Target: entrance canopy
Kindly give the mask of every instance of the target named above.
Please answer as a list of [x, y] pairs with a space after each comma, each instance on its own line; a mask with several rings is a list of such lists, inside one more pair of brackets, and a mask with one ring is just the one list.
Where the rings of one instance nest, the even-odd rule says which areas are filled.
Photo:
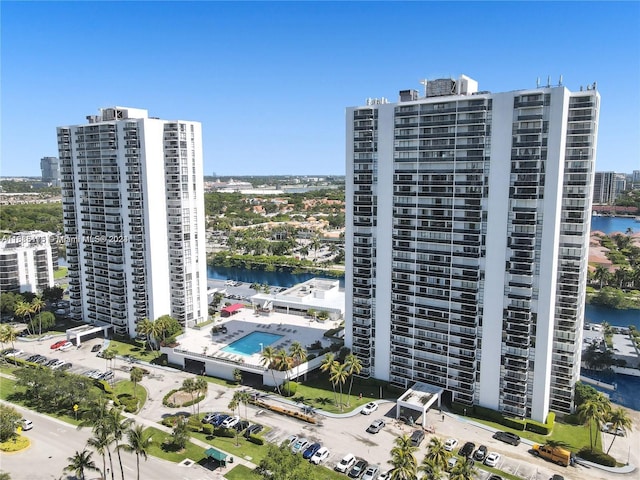
[[437, 406], [440, 407], [441, 401], [441, 396], [444, 390], [443, 388], [421, 382], [417, 382], [410, 388], [398, 399], [396, 409], [396, 418], [400, 417], [400, 409], [404, 408], [420, 412], [423, 419], [423, 429], [425, 422], [426, 414], [429, 408], [437, 401]]
[[84, 325], [68, 329], [66, 331], [67, 340], [75, 340], [78, 348], [81, 344], [82, 337], [102, 331], [106, 338], [108, 329], [113, 327], [110, 325], [105, 324], [103, 325]]
[[226, 462], [228, 455], [225, 453], [214, 448], [210, 448], [205, 451], [205, 455], [210, 458], [212, 458], [217, 461], [224, 465], [226, 464]]
[[239, 310], [244, 307], [244, 304], [240, 303], [235, 303], [237, 304], [230, 305], [225, 307], [221, 309], [221, 314], [227, 316], [231, 315]]

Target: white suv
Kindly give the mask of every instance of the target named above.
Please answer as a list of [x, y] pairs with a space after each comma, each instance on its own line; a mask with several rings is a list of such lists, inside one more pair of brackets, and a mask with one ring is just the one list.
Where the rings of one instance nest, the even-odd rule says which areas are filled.
[[356, 462], [356, 458], [353, 454], [348, 454], [344, 457], [343, 457], [341, 461], [335, 466], [335, 470], [342, 473], [346, 473]]

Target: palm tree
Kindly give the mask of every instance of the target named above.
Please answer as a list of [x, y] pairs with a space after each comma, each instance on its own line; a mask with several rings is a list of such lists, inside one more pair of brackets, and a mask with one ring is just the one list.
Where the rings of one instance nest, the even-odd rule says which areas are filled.
[[592, 428], [593, 424], [599, 431], [601, 423], [604, 419], [606, 414], [610, 409], [610, 405], [608, 399], [601, 394], [599, 394], [594, 397], [587, 400], [579, 406], [577, 413], [579, 417], [584, 424], [588, 425], [590, 436], [590, 448], [592, 452], [594, 447]]
[[154, 342], [157, 346], [158, 357], [159, 356], [160, 350], [160, 340], [163, 334], [165, 329], [164, 322], [161, 317], [152, 322], [150, 335], [153, 337]]
[[42, 297], [43, 296], [38, 295], [32, 300], [31, 304], [31, 308], [33, 312], [38, 314], [39, 322], [39, 335], [42, 335], [42, 323], [40, 313], [42, 309], [42, 308], [46, 306], [46, 304]]
[[149, 338], [153, 331], [153, 322], [149, 318], [145, 318], [137, 323], [136, 331], [138, 335], [144, 335], [143, 346], [143, 353], [146, 349], [147, 343], [149, 343]]
[[296, 341], [291, 344], [289, 349], [289, 353], [294, 360], [296, 364], [296, 381], [298, 381], [299, 373], [299, 365], [307, 360], [307, 352], [303, 347], [300, 342]]
[[188, 378], [183, 381], [181, 389], [190, 394], [191, 398], [192, 408], [195, 414], [195, 406], [193, 402], [194, 398], [194, 394], [198, 391], [196, 385], [196, 381], [192, 378]]
[[[234, 412], [237, 407], [239, 413], [240, 400], [237, 394], [240, 392], [235, 392], [229, 404], [228, 403], [228, 407], [231, 411], [233, 415]], [[236, 446], [239, 446], [239, 442], [238, 438], [239, 432], [236, 428], [236, 432], [235, 436], [236, 440]]]
[[116, 358], [116, 352], [115, 350], [111, 348], [107, 348], [102, 354], [104, 359], [105, 359], [106, 365], [106, 369], [109, 369], [109, 362]]
[[[200, 376], [195, 380], [195, 386], [199, 396], [203, 395], [205, 397], [208, 391], [208, 383], [204, 377]], [[197, 402], [198, 408], [198, 416], [200, 413], [200, 402]]]
[[137, 367], [133, 367], [130, 372], [130, 379], [133, 383], [133, 388], [134, 398], [137, 400], [136, 388], [139, 381], [140, 382], [143, 378], [143, 370]]
[[395, 439], [394, 446], [391, 451], [391, 459], [389, 462], [393, 467], [391, 474], [391, 480], [413, 480], [417, 479], [417, 461], [415, 457], [414, 452], [418, 450], [416, 447], [412, 446], [410, 437], [408, 435], [404, 435]]
[[310, 245], [314, 250], [314, 262], [318, 261], [317, 260], [317, 253], [322, 244], [321, 243], [319, 235], [318, 236], [317, 234], [312, 237]]
[[32, 308], [30, 303], [21, 300], [21, 301], [16, 302], [14, 311], [16, 315], [22, 317], [28, 316], [30, 321], [26, 322], [27, 324], [27, 328], [29, 335], [31, 332], [29, 326], [31, 322], [31, 318]]
[[425, 457], [422, 462], [421, 466], [417, 468], [421, 472], [425, 474], [422, 478], [422, 480], [440, 480], [442, 476], [444, 471], [438, 463], [434, 460]]
[[[17, 338], [17, 332], [14, 328], [7, 324], [5, 324], [0, 327], [0, 342], [4, 344], [5, 343], [10, 343], [12, 348], [15, 348], [15, 342]], [[16, 357], [14, 355], [13, 359], [15, 364], [18, 364]]]
[[276, 352], [276, 358], [275, 362], [279, 371], [284, 371], [286, 379], [287, 385], [289, 382], [289, 372], [293, 365], [293, 359], [284, 348], [282, 348]]
[[273, 347], [267, 346], [262, 350], [260, 363], [266, 366], [266, 368], [270, 369], [271, 371], [274, 383], [279, 394], [281, 394], [280, 388], [275, 379], [275, 375], [272, 367], [275, 362], [277, 358], [276, 353]]
[[449, 480], [473, 480], [476, 473], [476, 468], [468, 461], [465, 460], [457, 462], [449, 474]]
[[606, 266], [598, 263], [595, 270], [593, 275], [595, 280], [599, 282], [600, 289], [602, 289], [604, 284], [607, 282], [610, 277], [610, 273]]
[[152, 441], [151, 434], [145, 431], [144, 426], [133, 423], [134, 424], [129, 425], [126, 432], [128, 443], [121, 444], [118, 448], [130, 453], [135, 453], [136, 457], [137, 473], [137, 480], [140, 480], [140, 466], [139, 461], [141, 456], [146, 461], [148, 457], [148, 448]]
[[[106, 472], [106, 455], [108, 453], [111, 470], [113, 469], [110, 447], [112, 439], [107, 430], [101, 426], [93, 429], [95, 435], [87, 440], [87, 445], [95, 449], [98, 454], [102, 456], [103, 464], [102, 474], [104, 479]], [[112, 476], [113, 478], [113, 471]]]
[[122, 420], [122, 418], [119, 409], [115, 408], [111, 408], [107, 413], [106, 420], [106, 424], [116, 446], [116, 450], [118, 457], [122, 480], [124, 480], [124, 472], [120, 452], [120, 442], [127, 431], [132, 420], [128, 419]]
[[72, 457], [68, 457], [67, 459], [70, 463], [65, 467], [63, 471], [72, 471], [79, 480], [85, 480], [84, 470], [96, 471], [100, 471], [91, 458], [93, 453], [85, 449], [82, 452], [76, 451]]
[[335, 384], [339, 384], [340, 388], [340, 409], [342, 412], [344, 406], [342, 401], [343, 391], [343, 386], [347, 379], [349, 375], [346, 365], [336, 361], [331, 370], [330, 381]]
[[[320, 370], [323, 372], [328, 372], [331, 377], [333, 366], [338, 363], [335, 359], [335, 354], [330, 352], [325, 355], [325, 356], [323, 361], [320, 366]], [[337, 399], [335, 385], [332, 381], [332, 386], [334, 394], [334, 403], [338, 404], [337, 403]]]
[[249, 418], [248, 417], [247, 410], [247, 406], [251, 398], [251, 396], [249, 392], [245, 391], [239, 391], [241, 392], [237, 392], [239, 401], [243, 404], [244, 404], [245, 410], [245, 419]]
[[625, 409], [621, 407], [617, 407], [612, 410], [608, 415], [607, 419], [612, 425], [608, 428], [613, 434], [611, 443], [606, 452], [608, 454], [614, 442], [618, 435], [616, 433], [617, 429], [620, 428], [625, 431], [632, 429], [632, 421], [630, 417]]
[[437, 437], [432, 437], [429, 442], [427, 446], [427, 451], [424, 461], [428, 461], [442, 470], [446, 467], [448, 459], [453, 455], [445, 449], [445, 446], [441, 439]]
[[352, 389], [353, 381], [353, 377], [361, 372], [362, 368], [362, 364], [358, 357], [357, 357], [351, 353], [345, 357], [345, 363], [350, 379], [350, 384], [348, 394], [347, 406], [350, 406], [350, 398]]

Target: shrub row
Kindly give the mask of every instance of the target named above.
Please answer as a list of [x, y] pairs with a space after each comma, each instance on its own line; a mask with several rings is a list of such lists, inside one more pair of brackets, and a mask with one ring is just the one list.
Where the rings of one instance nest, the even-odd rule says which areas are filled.
[[253, 443], [257, 445], [264, 445], [264, 440], [261, 438], [253, 434], [251, 434], [247, 440], [252, 443]]
[[495, 422], [518, 431], [523, 431], [525, 430], [544, 435], [550, 434], [553, 430], [555, 419], [555, 413], [550, 412], [545, 423], [538, 422], [530, 419], [521, 419], [513, 417], [506, 417], [501, 412], [484, 407], [478, 406], [470, 406], [453, 402], [451, 408], [455, 413], [462, 414], [466, 411], [471, 412], [478, 417], [487, 420]]
[[297, 411], [293, 411], [279, 406], [267, 404], [258, 400], [252, 400], [249, 402], [260, 408], [268, 410], [302, 420], [312, 424], [316, 424], [317, 423], [316, 419], [310, 416]]
[[589, 447], [585, 447], [579, 451], [577, 455], [578, 456], [583, 459], [595, 463], [611, 467], [616, 467], [616, 460], [609, 455], [601, 451], [597, 450], [591, 451]]

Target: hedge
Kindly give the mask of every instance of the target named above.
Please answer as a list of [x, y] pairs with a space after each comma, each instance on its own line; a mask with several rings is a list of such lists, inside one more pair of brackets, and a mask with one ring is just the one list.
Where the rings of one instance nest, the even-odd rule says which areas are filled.
[[597, 450], [591, 451], [589, 447], [585, 447], [579, 451], [577, 455], [578, 456], [583, 459], [589, 461], [602, 465], [612, 467], [616, 467], [616, 460], [611, 456], [601, 451]]
[[208, 424], [203, 424], [202, 428], [202, 432], [209, 436], [213, 435], [214, 427], [213, 425], [206, 423]]
[[298, 384], [295, 382], [287, 381], [283, 383], [283, 388], [282, 392], [284, 396], [289, 397], [290, 397], [296, 394]]
[[233, 438], [235, 437], [235, 433], [232, 429], [220, 427], [216, 427], [213, 431], [213, 435], [219, 437]]
[[257, 445], [264, 445], [264, 440], [261, 438], [253, 434], [251, 434], [247, 440], [252, 443], [253, 443]]
[[111, 394], [113, 393], [113, 389], [112, 388], [107, 381], [103, 380], [94, 380], [94, 385], [99, 388], [107, 394]]

